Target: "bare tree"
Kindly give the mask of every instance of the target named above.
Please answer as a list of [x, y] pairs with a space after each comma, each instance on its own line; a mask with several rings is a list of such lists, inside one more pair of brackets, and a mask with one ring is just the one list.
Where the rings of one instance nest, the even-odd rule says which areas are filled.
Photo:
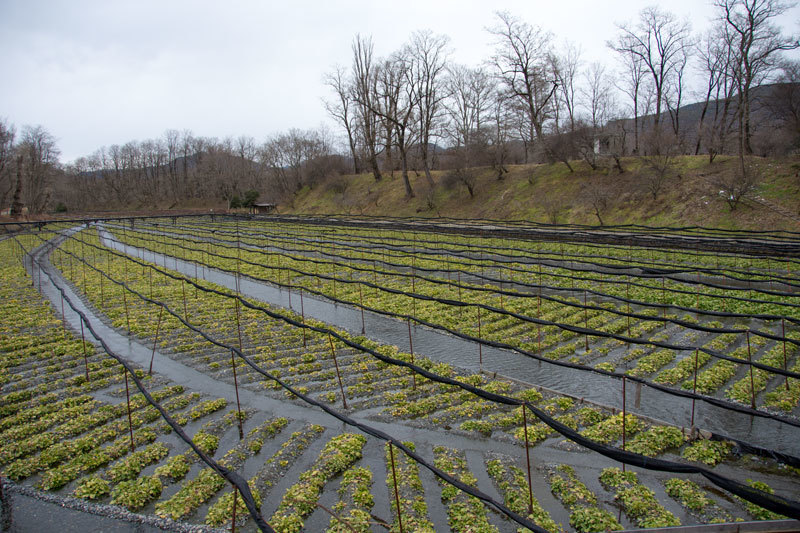
[[674, 134], [679, 142], [683, 142], [683, 136], [680, 127], [680, 115], [684, 89], [684, 76], [687, 65], [689, 61], [691, 46], [686, 46], [678, 54], [675, 62], [674, 75], [669, 81], [668, 85], [665, 92], [665, 102], [670, 118]]
[[499, 23], [488, 31], [495, 37], [495, 52], [491, 59], [498, 77], [505, 87], [510, 98], [517, 100], [526, 117], [526, 161], [528, 157], [528, 145], [542, 138], [544, 123], [549, 116], [552, 106], [552, 98], [558, 85], [552, 77], [549, 59], [551, 57], [549, 44], [552, 39], [551, 35], [537, 27], [529, 25], [506, 12], [497, 12]]
[[632, 60], [636, 58], [650, 75], [655, 93], [654, 97], [655, 101], [654, 129], [659, 130], [662, 110], [669, 86], [686, 54], [686, 49], [691, 46], [691, 38], [689, 22], [680, 22], [673, 13], [662, 11], [655, 7], [648, 7], [640, 12], [639, 20], [636, 26], [626, 25], [618, 25], [620, 33], [616, 41], [609, 42], [608, 46]]
[[420, 31], [414, 33], [407, 48], [408, 59], [412, 64], [411, 70], [414, 74], [410, 82], [414, 84], [413, 92], [415, 93], [418, 119], [418, 140], [423, 168], [427, 182], [432, 189], [434, 185], [430, 170], [431, 166], [429, 154], [430, 140], [442, 118], [443, 104], [446, 97], [444, 78], [448, 53], [447, 48], [449, 38], [443, 35], [435, 35], [429, 31]]
[[414, 113], [418, 106], [419, 96], [417, 92], [418, 83], [414, 80], [418, 77], [417, 65], [410, 59], [407, 48], [394, 53], [388, 60], [383, 62], [378, 72], [377, 94], [383, 105], [374, 111], [392, 127], [394, 140], [400, 156], [402, 176], [407, 198], [415, 197], [408, 174], [409, 166], [408, 161], [409, 149], [418, 133], [413, 129], [416, 123]]
[[495, 96], [492, 108], [492, 121], [493, 125], [489, 148], [491, 159], [491, 166], [496, 171], [498, 180], [502, 180], [508, 171], [506, 167], [509, 154], [509, 149], [508, 145], [511, 137], [510, 133], [513, 126], [513, 114], [508, 104], [509, 102], [507, 96], [497, 92]]
[[766, 107], [771, 117], [783, 132], [782, 140], [785, 145], [784, 152], [797, 148], [800, 144], [800, 61], [786, 61], [782, 67], [782, 74], [778, 79], [778, 83], [775, 87], [773, 96], [767, 100]]
[[594, 176], [581, 183], [580, 190], [580, 194], [591, 206], [598, 221], [601, 226], [605, 225], [602, 217], [608, 210], [612, 202], [614, 192], [609, 189], [602, 181], [600, 176]]
[[733, 37], [732, 44], [735, 51], [734, 76], [738, 83], [738, 97], [739, 149], [742, 174], [746, 172], [743, 155], [752, 154], [751, 137], [750, 106], [752, 98], [751, 89], [776, 72], [779, 65], [780, 52], [794, 49], [800, 46], [795, 36], [784, 36], [774, 23], [774, 19], [784, 13], [792, 5], [776, 0], [715, 0], [714, 4], [717, 8], [727, 33]]
[[180, 148], [182, 175], [182, 188], [184, 192], [183, 194], [188, 197], [193, 193], [189, 185], [189, 177], [190, 159], [194, 153], [194, 144], [195, 140], [191, 131], [187, 129], [181, 132], [180, 143]]
[[[715, 142], [715, 134], [726, 130], [723, 123], [728, 120], [731, 90], [733, 86], [730, 74], [730, 65], [732, 49], [727, 34], [718, 28], [708, 31], [702, 38], [698, 47], [699, 69], [705, 80], [705, 93], [700, 117], [698, 123], [697, 139], [694, 152], [695, 156], [699, 154], [704, 140], [706, 141], [708, 154], [712, 163], [720, 143]], [[706, 118], [713, 99], [714, 106], [711, 126], [706, 126]], [[721, 103], [723, 108], [720, 113]]]
[[25, 126], [22, 131], [19, 145], [17, 149], [20, 156], [24, 171], [22, 175], [24, 180], [22, 192], [22, 198], [30, 213], [37, 214], [43, 211], [49, 200], [52, 180], [58, 165], [58, 157], [60, 153], [56, 145], [55, 138], [41, 126]]
[[646, 187], [655, 201], [660, 193], [673, 175], [676, 159], [679, 154], [679, 144], [674, 132], [663, 129], [653, 129], [644, 134], [645, 155], [640, 156], [645, 170], [644, 181]]
[[15, 185], [13, 165], [15, 156], [14, 152], [15, 128], [4, 119], [0, 119], [0, 208], [6, 206], [10, 198]]
[[334, 71], [325, 76], [325, 84], [332, 89], [335, 94], [334, 100], [330, 101], [325, 100], [324, 103], [327, 112], [344, 127], [348, 140], [348, 145], [353, 163], [353, 170], [355, 174], [360, 174], [361, 170], [356, 143], [356, 129], [358, 124], [354, 112], [355, 103], [353, 100], [353, 89], [351, 81], [346, 79], [346, 74], [343, 68], [337, 66]]
[[449, 69], [447, 88], [448, 98], [446, 102], [446, 107], [449, 118], [449, 136], [456, 149], [463, 147], [465, 151], [464, 155], [470, 166], [474, 166], [485, 151], [488, 140], [487, 130], [491, 121], [491, 111], [494, 95], [491, 77], [483, 70], [479, 68], [474, 69], [459, 65], [451, 65]]
[[560, 54], [556, 53], [551, 54], [550, 60], [553, 72], [553, 76], [558, 86], [554, 105], [556, 116], [555, 132], [559, 132], [561, 128], [559, 116], [561, 106], [566, 111], [569, 127], [568, 132], [574, 132], [576, 124], [576, 110], [577, 104], [576, 95], [577, 91], [576, 82], [577, 73], [581, 63], [580, 57], [581, 53], [580, 48], [573, 43], [568, 41], [560, 48], [564, 51]]
[[731, 210], [735, 210], [743, 198], [755, 190], [761, 180], [761, 175], [759, 171], [753, 164], [750, 158], [745, 158], [745, 164], [739, 166], [736, 171], [716, 174], [712, 179], [712, 185], [719, 189], [720, 193], [728, 204]]
[[360, 127], [361, 139], [364, 144], [368, 164], [376, 181], [381, 180], [381, 175], [377, 160], [377, 139], [378, 117], [375, 111], [377, 105], [376, 86], [377, 78], [373, 61], [373, 46], [371, 38], [364, 38], [357, 34], [352, 45], [353, 59], [352, 71], [353, 79], [352, 96], [357, 105], [358, 123]]
[[620, 53], [624, 67], [623, 75], [619, 77], [624, 81], [616, 86], [631, 99], [631, 107], [633, 114], [634, 145], [633, 150], [633, 154], [639, 154], [640, 150], [640, 144], [639, 140], [641, 108], [640, 103], [642, 90], [645, 83], [644, 78], [645, 74], [644, 63], [640, 56], [630, 51], [624, 51]]
[[592, 62], [584, 73], [584, 86], [581, 92], [588, 114], [590, 126], [595, 130], [601, 129], [613, 113], [614, 102], [611, 87], [611, 83], [606, 73], [605, 66], [597, 62]]

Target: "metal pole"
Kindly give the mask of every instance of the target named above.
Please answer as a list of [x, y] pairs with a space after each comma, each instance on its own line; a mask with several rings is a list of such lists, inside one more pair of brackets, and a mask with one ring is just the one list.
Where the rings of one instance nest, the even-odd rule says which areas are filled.
[[82, 344], [83, 348], [83, 352], [85, 364], [85, 373], [87, 384], [89, 381], [89, 377], [88, 360], [86, 348], [86, 343], [85, 339], [83, 321], [83, 317], [80, 317], [81, 333]]
[[398, 522], [399, 528], [400, 533], [404, 532], [403, 528], [402, 519], [402, 510], [400, 505], [400, 501], [398, 488], [397, 483], [397, 479], [393, 449], [393, 445], [391, 441], [388, 441], [390, 456], [391, 465], [394, 488], [395, 498], [397, 509]]
[[161, 322], [164, 308], [162, 306], [160, 309], [155, 338], [154, 340], [148, 374], [152, 376], [152, 370], [155, 351], [157, 346], [160, 329]]
[[529, 498], [528, 509], [529, 514], [533, 514], [533, 497], [532, 490], [531, 469], [529, 447], [529, 441], [527, 425], [526, 404], [522, 403], [523, 421], [523, 425], [525, 440], [525, 446], [527, 469]]
[[231, 528], [231, 533], [235, 533], [236, 519], [236, 511], [237, 501], [238, 489], [234, 484], [233, 501], [232, 515]]
[[755, 393], [754, 386], [753, 369], [751, 357], [751, 350], [749, 330], [746, 333], [748, 353], [749, 373], [751, 388], [751, 408], [755, 409]]
[[[699, 350], [700, 349], [696, 348], [695, 353], [694, 381], [693, 386], [693, 395], [696, 395], [697, 382], [698, 366], [698, 362]], [[694, 428], [695, 406], [696, 398], [692, 398], [691, 423], [691, 427]]]
[[[786, 343], [785, 324], [785, 320], [786, 319], [782, 318], [782, 329], [783, 345], [783, 349], [784, 371], [788, 370], [787, 361]], [[788, 375], [785, 380], [785, 385], [787, 392], [790, 389], [788, 381]]]
[[[407, 320], [410, 351], [411, 359], [411, 363], [414, 364], [414, 357], [413, 344], [411, 332], [410, 320]], [[416, 391], [416, 372], [412, 371], [412, 390]]]
[[328, 333], [330, 347], [334, 362], [338, 381], [343, 402], [343, 408], [347, 410], [347, 404], [342, 382], [339, 368], [334, 347], [331, 334]]
[[237, 405], [237, 411], [238, 427], [240, 440], [244, 438], [242, 423], [242, 417], [238, 387], [238, 382], [235, 362], [234, 355], [234, 351], [235, 350], [231, 349], [231, 358], [232, 368], [234, 380], [235, 390]]
[[[624, 451], [626, 447], [626, 378], [623, 374], [622, 381], [622, 440], [622, 450]], [[625, 471], [626, 467], [625, 463], [623, 463], [622, 470]]]
[[482, 368], [482, 343], [480, 342], [481, 334], [481, 320], [480, 311], [481, 309], [479, 305], [477, 309], [478, 327], [478, 335], [479, 339], [478, 343], [479, 353], [479, 363], [481, 370]]
[[[66, 339], [67, 335], [66, 330], [66, 322], [64, 308], [64, 304], [63, 293], [60, 293], [61, 304], [62, 322], [62, 332], [65, 339]], [[785, 358], [785, 349], [784, 351], [784, 360]]]
[[132, 421], [131, 410], [129, 389], [127, 373], [128, 373], [127, 368], [123, 368], [125, 380], [126, 393], [127, 409], [127, 413], [129, 424], [130, 439], [130, 443], [131, 451], [135, 450], [134, 442], [132, 425]]
[[359, 290], [360, 308], [362, 325], [362, 329], [361, 334], [365, 336], [365, 321], [362, 288], [360, 282], [358, 286]]
[[[303, 296], [303, 292], [304, 291], [300, 290], [301, 315], [303, 325], [305, 325], [304, 304]], [[307, 346], [307, 335], [306, 328], [304, 327], [302, 328], [303, 336], [303, 345], [305, 349]]]
[[183, 300], [184, 314], [185, 321], [188, 322], [188, 315], [186, 299], [185, 288], [185, 282], [182, 278], [181, 283]]
[[129, 315], [126, 294], [126, 289], [124, 285], [121, 286], [121, 287], [123, 294], [123, 299], [125, 310], [126, 319], [128, 334], [130, 337], [131, 332]]
[[[587, 299], [587, 292], [588, 291], [584, 290], [584, 315], [585, 329], [589, 330], [588, 329], [588, 322]], [[585, 338], [585, 350], [588, 354], [589, 348], [589, 337], [587, 332]]]

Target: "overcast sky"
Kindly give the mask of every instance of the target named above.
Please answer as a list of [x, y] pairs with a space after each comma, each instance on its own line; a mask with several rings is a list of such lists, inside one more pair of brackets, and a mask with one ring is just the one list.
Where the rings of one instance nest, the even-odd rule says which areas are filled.
[[[604, 44], [616, 35], [615, 23], [633, 20], [641, 9], [653, 3], [649, 0], [568, 0], [554, 1], [404, 0], [400, 2], [353, 1], [191, 0], [0, 0], [0, 116], [16, 125], [41, 124], [56, 137], [65, 163], [104, 146], [158, 137], [167, 129], [189, 129], [196, 135], [218, 137], [248, 135], [261, 141], [271, 134], [295, 127], [306, 129], [332, 123], [327, 117], [320, 99], [329, 95], [321, 80], [336, 64], [349, 65], [351, 41], [356, 33], [373, 36], [376, 55], [385, 55], [400, 47], [414, 30], [427, 29], [450, 36], [453, 61], [476, 66], [492, 54], [491, 38], [484, 29], [494, 23], [494, 10], [504, 10], [554, 33], [556, 45], [567, 38], [581, 46], [585, 62], [599, 60], [616, 67], [614, 54]], [[660, 4], [690, 21], [696, 33], [705, 29], [714, 13], [709, 4], [699, 0], [674, 0]], [[796, 30], [800, 12], [796, 7], [785, 15], [780, 23], [790, 31]]]

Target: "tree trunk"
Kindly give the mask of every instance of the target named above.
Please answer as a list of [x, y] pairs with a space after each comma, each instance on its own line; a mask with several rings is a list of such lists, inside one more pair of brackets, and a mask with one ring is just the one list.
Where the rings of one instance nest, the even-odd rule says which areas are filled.
[[400, 148], [401, 161], [402, 169], [402, 176], [404, 183], [406, 194], [406, 199], [412, 198], [415, 196], [412, 188], [410, 183], [407, 166], [407, 161], [406, 152], [404, 148]]
[[22, 165], [23, 159], [20, 155], [17, 160], [17, 170], [16, 174], [17, 176], [16, 185], [11, 207], [10, 214], [11, 218], [17, 218], [21, 216], [23, 207], [21, 200], [22, 184]]

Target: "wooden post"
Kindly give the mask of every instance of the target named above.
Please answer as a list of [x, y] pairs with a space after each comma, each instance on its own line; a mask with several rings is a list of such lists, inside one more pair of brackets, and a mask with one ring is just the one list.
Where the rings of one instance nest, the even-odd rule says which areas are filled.
[[525, 448], [527, 468], [529, 498], [528, 509], [529, 514], [533, 514], [533, 498], [532, 489], [531, 470], [529, 448], [529, 441], [527, 427], [526, 404], [522, 403], [523, 421], [523, 425], [525, 441]]
[[404, 532], [402, 522], [402, 509], [400, 503], [399, 492], [398, 490], [397, 479], [393, 449], [393, 445], [391, 441], [388, 441], [389, 448], [392, 473], [394, 488], [395, 499], [397, 510], [399, 530], [402, 533]]
[[148, 374], [152, 376], [152, 371], [154, 356], [156, 349], [160, 330], [160, 326], [162, 318], [164, 308], [162, 306], [160, 309], [155, 338], [154, 340]]
[[334, 347], [331, 334], [328, 333], [330, 347], [334, 362], [338, 381], [343, 402], [343, 408], [347, 410], [347, 404], [342, 382], [339, 368]]
[[242, 422], [242, 417], [239, 394], [238, 387], [238, 383], [235, 360], [234, 355], [234, 351], [235, 350], [231, 349], [231, 361], [234, 380], [235, 392], [237, 404], [237, 413], [238, 427], [240, 440], [244, 438]]
[[127, 368], [123, 368], [124, 372], [126, 392], [127, 410], [127, 414], [129, 423], [130, 441], [130, 446], [132, 452], [135, 449], [132, 425], [132, 419], [131, 410], [129, 389], [127, 373], [128, 373]]

